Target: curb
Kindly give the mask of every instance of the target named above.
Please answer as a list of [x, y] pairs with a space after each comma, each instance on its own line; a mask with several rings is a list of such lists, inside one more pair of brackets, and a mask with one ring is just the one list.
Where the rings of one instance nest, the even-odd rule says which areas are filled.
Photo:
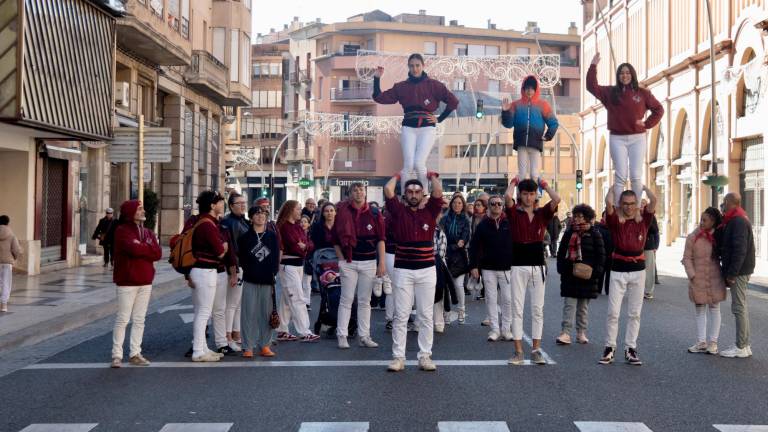
[[[84, 326], [100, 319], [116, 314], [117, 310], [117, 302], [113, 300], [108, 302], [94, 305], [66, 315], [43, 321], [23, 329], [0, 337], [0, 351], [15, 349], [36, 344]], [[187, 287], [183, 279], [173, 279], [153, 286], [150, 302], [155, 301], [171, 294], [181, 291]]]

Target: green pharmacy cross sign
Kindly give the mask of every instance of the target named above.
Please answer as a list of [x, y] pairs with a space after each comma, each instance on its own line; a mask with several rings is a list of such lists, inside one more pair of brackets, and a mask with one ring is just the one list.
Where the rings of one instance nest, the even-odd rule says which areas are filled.
[[306, 178], [301, 178], [298, 182], [299, 187], [303, 189], [307, 189], [308, 188], [312, 185], [312, 181], [310, 179]]

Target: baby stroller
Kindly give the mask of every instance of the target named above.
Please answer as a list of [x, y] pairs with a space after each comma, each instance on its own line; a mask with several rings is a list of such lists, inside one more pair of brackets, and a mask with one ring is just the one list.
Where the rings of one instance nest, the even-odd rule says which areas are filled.
[[[325, 330], [326, 337], [335, 338], [337, 322], [341, 293], [341, 286], [338, 259], [334, 248], [323, 248], [315, 252], [313, 261], [314, 277], [317, 281], [321, 298], [318, 316], [317, 320], [314, 325], [314, 334], [322, 335], [321, 331]], [[352, 311], [348, 329], [348, 336], [351, 337], [355, 336], [357, 326], [356, 311], [356, 298], [352, 305]]]

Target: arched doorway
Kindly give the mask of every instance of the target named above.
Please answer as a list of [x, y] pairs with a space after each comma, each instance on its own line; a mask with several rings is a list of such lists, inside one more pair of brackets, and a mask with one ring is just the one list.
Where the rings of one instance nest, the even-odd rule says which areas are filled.
[[667, 225], [661, 222], [666, 219], [666, 211], [668, 192], [667, 176], [668, 164], [668, 154], [667, 145], [663, 131], [658, 124], [651, 132], [649, 160], [649, 172], [648, 183], [656, 195], [658, 203], [655, 212], [661, 230]]
[[673, 227], [673, 231], [680, 237], [684, 237], [695, 229], [697, 221], [696, 208], [697, 200], [695, 196], [695, 183], [697, 176], [694, 165], [696, 158], [696, 144], [693, 139], [692, 130], [687, 113], [682, 109], [678, 117], [678, 125], [676, 131], [672, 165], [673, 165], [673, 176], [676, 189], [672, 194], [678, 198], [674, 201], [679, 204], [679, 213], [673, 214]]
[[[702, 124], [701, 139], [699, 154], [701, 156], [699, 162], [699, 167], [702, 179], [714, 172], [713, 167], [713, 162], [711, 128], [711, 113], [712, 105], [710, 101], [706, 109]], [[716, 111], [715, 123], [717, 134], [717, 171], [719, 175], [725, 175], [725, 162], [728, 152], [728, 144], [725, 128], [723, 114], [719, 102], [716, 102]], [[713, 204], [711, 194], [711, 188], [706, 186], [702, 186], [699, 193], [700, 211], [711, 205], [716, 207], [721, 203], [724, 196], [724, 188], [718, 191], [717, 198]]]

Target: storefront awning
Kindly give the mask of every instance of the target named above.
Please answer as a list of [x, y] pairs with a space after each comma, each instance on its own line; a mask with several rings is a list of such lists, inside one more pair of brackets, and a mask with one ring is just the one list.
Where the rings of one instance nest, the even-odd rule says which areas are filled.
[[44, 143], [41, 149], [41, 153], [44, 153], [47, 157], [56, 159], [60, 159], [72, 161], [81, 161], [81, 151], [77, 149], [61, 147], [48, 143]]

